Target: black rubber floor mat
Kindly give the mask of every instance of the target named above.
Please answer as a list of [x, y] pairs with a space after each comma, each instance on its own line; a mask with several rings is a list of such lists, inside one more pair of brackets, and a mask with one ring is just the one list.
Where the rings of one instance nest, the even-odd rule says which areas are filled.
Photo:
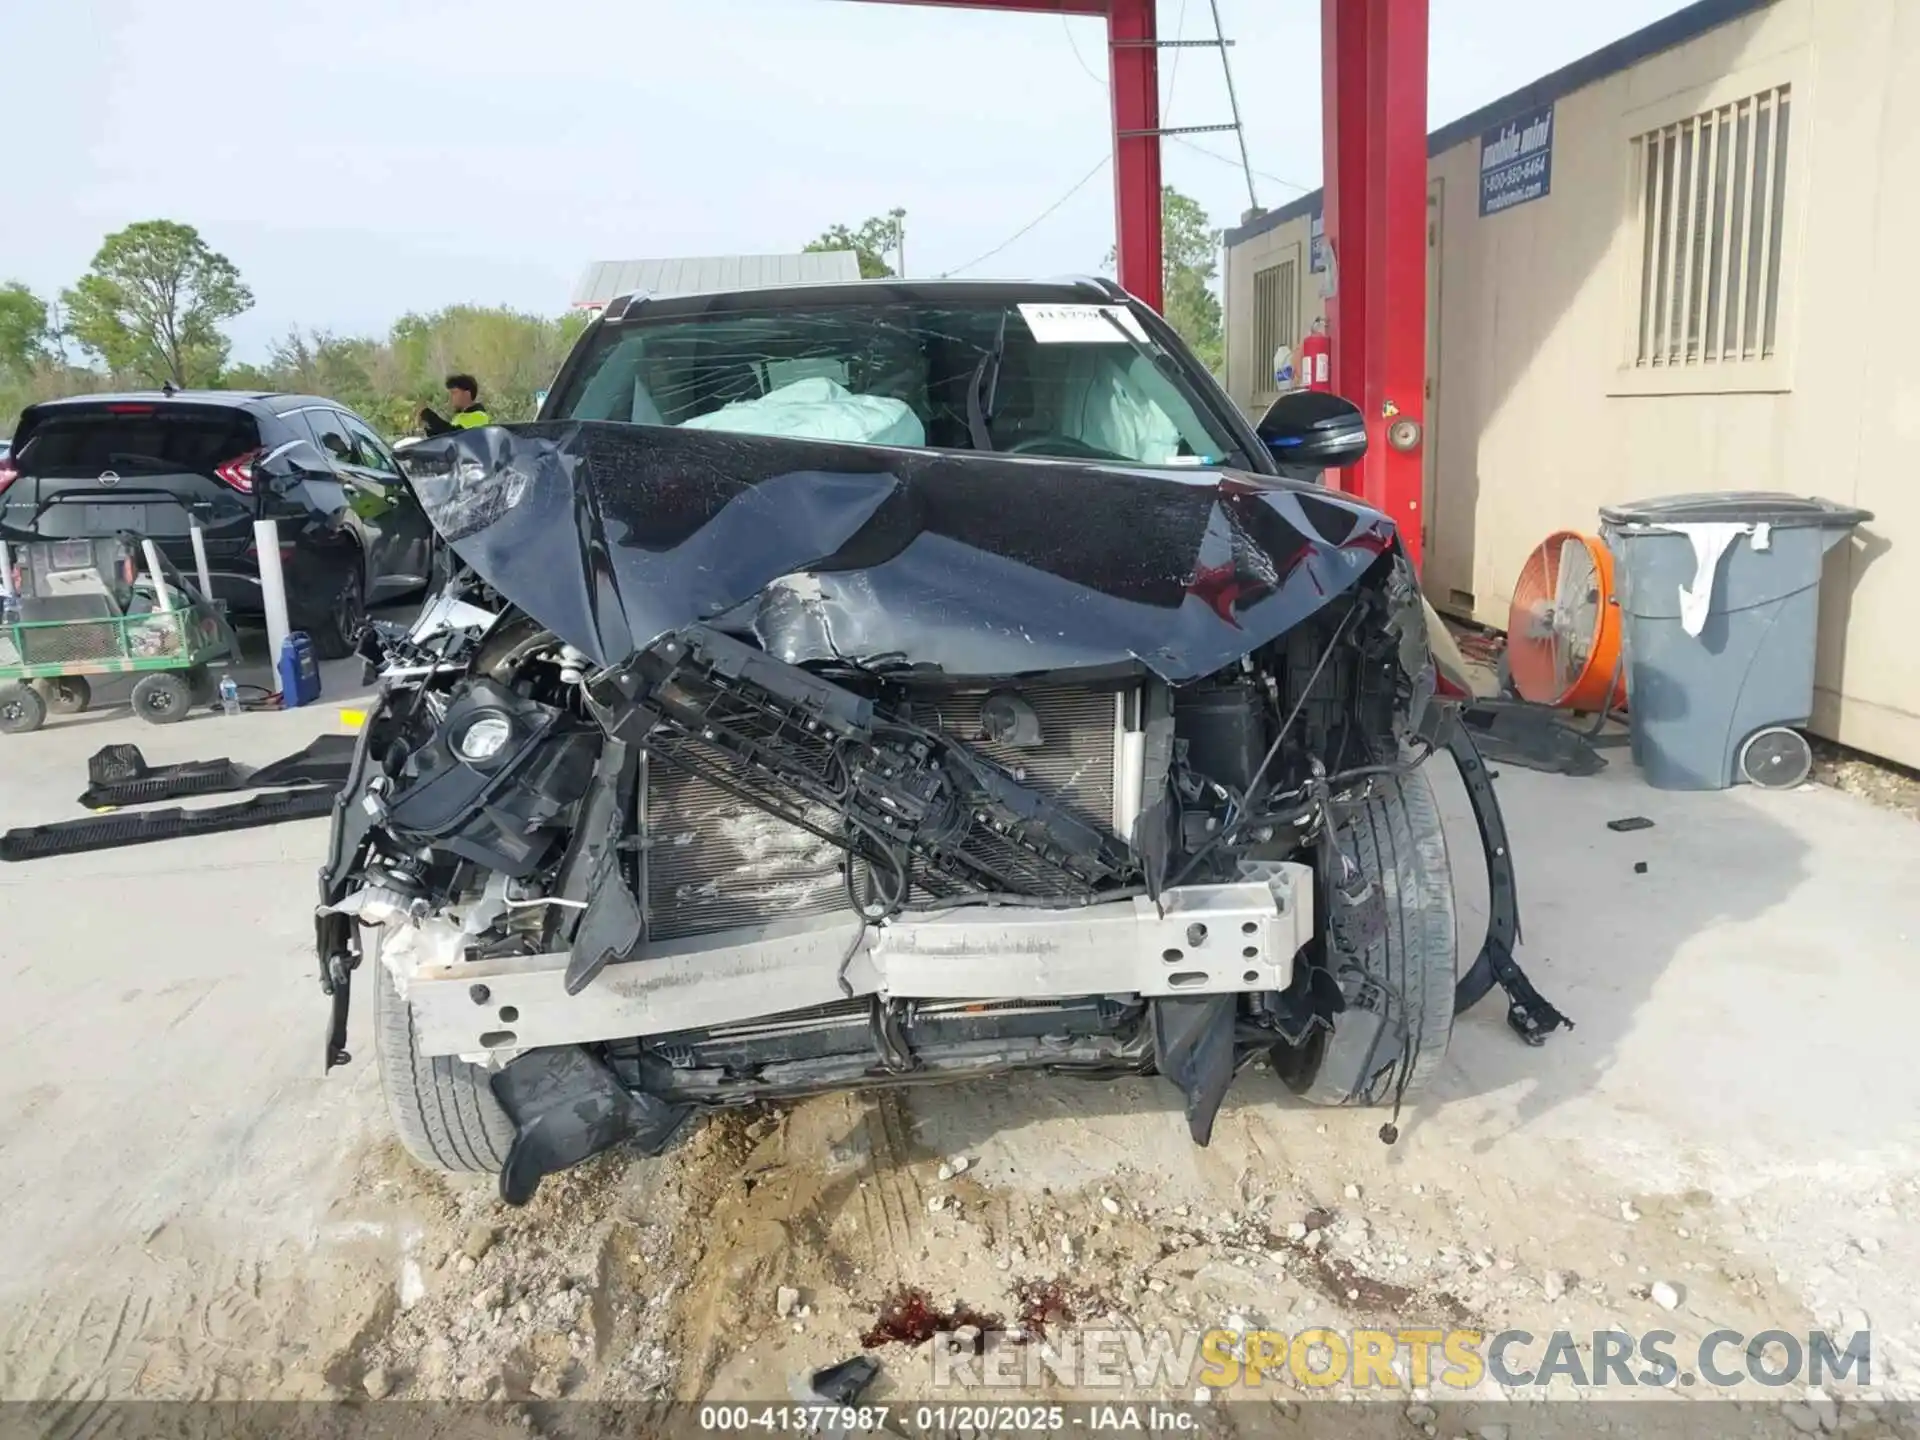
[[178, 808], [92, 818], [14, 829], [0, 835], [0, 862], [16, 862], [252, 828], [331, 814], [336, 792], [330, 788], [318, 787], [260, 796], [232, 804], [189, 810]]

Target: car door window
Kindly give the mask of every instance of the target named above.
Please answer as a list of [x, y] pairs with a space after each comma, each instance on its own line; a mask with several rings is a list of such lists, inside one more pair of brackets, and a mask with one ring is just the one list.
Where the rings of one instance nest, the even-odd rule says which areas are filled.
[[353, 454], [353, 443], [345, 427], [344, 418], [334, 411], [323, 409], [310, 409], [299, 413], [306, 422], [321, 453], [335, 465], [350, 466], [356, 464]]
[[399, 468], [390, 451], [368, 427], [351, 416], [344, 414], [340, 417], [352, 442], [354, 463], [384, 479], [397, 480], [401, 477]]

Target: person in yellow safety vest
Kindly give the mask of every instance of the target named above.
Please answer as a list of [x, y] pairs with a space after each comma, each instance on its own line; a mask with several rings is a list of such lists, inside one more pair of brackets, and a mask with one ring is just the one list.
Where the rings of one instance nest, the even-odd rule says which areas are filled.
[[451, 419], [444, 418], [430, 407], [423, 407], [418, 415], [424, 433], [429, 437], [446, 434], [455, 430], [491, 425], [491, 418], [480, 402], [478, 382], [471, 374], [458, 373], [447, 376], [444, 384], [453, 413]]

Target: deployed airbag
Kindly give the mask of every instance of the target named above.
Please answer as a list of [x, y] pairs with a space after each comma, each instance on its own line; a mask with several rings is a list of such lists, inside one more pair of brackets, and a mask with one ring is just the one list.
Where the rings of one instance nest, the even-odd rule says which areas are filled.
[[721, 409], [682, 422], [679, 428], [822, 440], [917, 447], [925, 444], [925, 430], [919, 418], [906, 403], [889, 397], [855, 394], [831, 378], [817, 376], [794, 381], [756, 399], [728, 404]]

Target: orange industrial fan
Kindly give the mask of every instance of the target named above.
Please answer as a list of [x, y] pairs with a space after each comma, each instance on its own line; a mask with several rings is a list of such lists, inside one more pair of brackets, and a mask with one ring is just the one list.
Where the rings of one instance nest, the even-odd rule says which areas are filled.
[[1625, 671], [1621, 661], [1621, 621], [1613, 587], [1613, 558], [1601, 539], [1567, 530], [1551, 535], [1530, 554], [1517, 580], [1510, 609], [1507, 640], [1507, 665], [1514, 688], [1523, 700], [1588, 713], [1624, 708], [1627, 700]]

